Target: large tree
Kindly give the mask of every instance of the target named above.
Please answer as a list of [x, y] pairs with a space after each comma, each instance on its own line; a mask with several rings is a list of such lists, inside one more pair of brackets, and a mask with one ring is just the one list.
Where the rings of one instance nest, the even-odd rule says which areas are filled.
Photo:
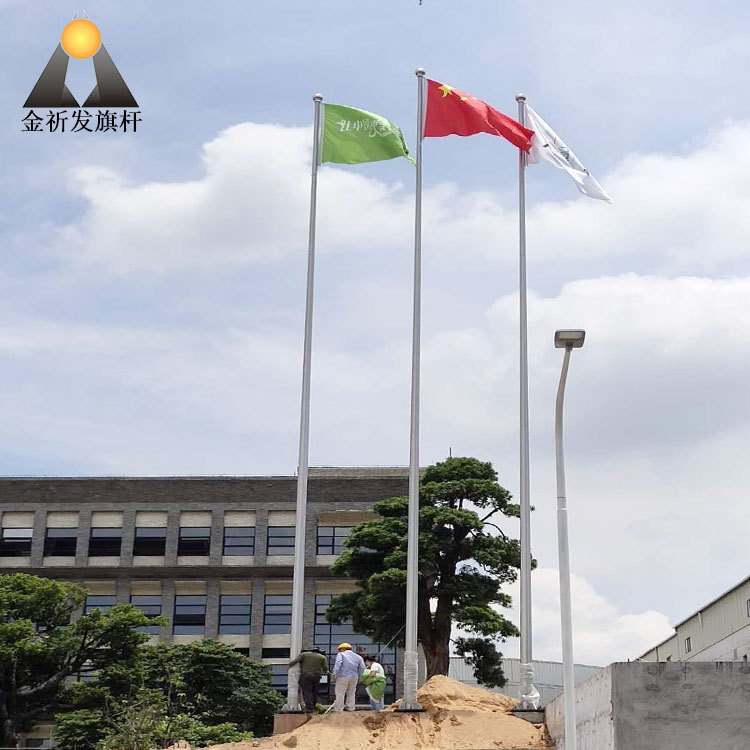
[[[448, 673], [451, 636], [457, 629], [469, 635], [455, 639], [456, 650], [474, 664], [476, 679], [489, 686], [503, 686], [505, 680], [495, 642], [518, 634], [517, 628], [498, 611], [510, 606], [510, 596], [502, 591], [502, 586], [515, 580], [520, 563], [519, 541], [507, 537], [497, 522], [502, 517], [519, 517], [519, 506], [511, 502], [511, 494], [499, 484], [492, 464], [466, 457], [450, 458], [425, 470], [420, 483], [418, 610], [418, 638], [426, 658], [428, 677]], [[408, 498], [398, 497], [376, 502], [374, 509], [379, 518], [356, 525], [345, 544], [346, 548], [332, 567], [334, 574], [356, 578], [357, 590], [336, 597], [327, 612], [330, 623], [352, 620], [354, 628], [385, 644], [400, 632], [396, 642], [402, 645], [405, 608]]]
[[40, 717], [49, 715], [63, 704], [66, 678], [85, 669], [102, 669], [113, 663], [128, 662], [148, 636], [135, 629], [148, 623], [148, 617], [129, 605], [114, 606], [108, 613], [97, 610], [73, 620], [74, 614], [82, 608], [86, 597], [86, 590], [76, 585], [20, 573], [0, 576], [0, 747], [15, 747], [17, 732], [29, 730]]

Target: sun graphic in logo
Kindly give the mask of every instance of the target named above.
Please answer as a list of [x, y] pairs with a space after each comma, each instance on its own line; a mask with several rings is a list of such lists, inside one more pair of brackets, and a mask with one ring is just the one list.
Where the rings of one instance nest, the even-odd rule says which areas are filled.
[[101, 45], [101, 34], [97, 26], [88, 19], [77, 19], [66, 25], [62, 33], [61, 42], [63, 48], [67, 54], [74, 58], [83, 59], [91, 57], [98, 51]]
[[[137, 103], [102, 41], [102, 35], [97, 25], [87, 18], [75, 18], [63, 28], [60, 41], [27, 99], [24, 108], [40, 107], [61, 108], [87, 107], [138, 108]], [[80, 65], [76, 60], [92, 59], [97, 84], [81, 106], [65, 83], [69, 64]]]

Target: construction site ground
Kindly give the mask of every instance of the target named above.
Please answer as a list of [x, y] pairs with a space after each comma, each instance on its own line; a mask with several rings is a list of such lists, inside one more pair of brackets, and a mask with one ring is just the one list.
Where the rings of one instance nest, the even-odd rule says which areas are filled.
[[427, 681], [418, 692], [418, 699], [425, 711], [420, 713], [399, 713], [396, 704], [379, 713], [363, 711], [316, 715], [294, 731], [260, 739], [214, 746], [212, 750], [343, 750], [544, 750], [554, 747], [543, 725], [534, 725], [511, 714], [515, 701], [507, 696], [468, 686], [444, 676], [436, 676]]

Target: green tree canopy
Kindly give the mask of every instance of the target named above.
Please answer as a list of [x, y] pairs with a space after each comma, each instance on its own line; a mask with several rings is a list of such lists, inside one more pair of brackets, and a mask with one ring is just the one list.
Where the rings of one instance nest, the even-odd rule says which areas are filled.
[[[519, 506], [511, 502], [511, 494], [499, 484], [492, 464], [467, 457], [449, 458], [426, 469], [420, 483], [418, 614], [418, 637], [426, 657], [428, 676], [448, 673], [450, 636], [455, 627], [474, 637], [457, 639], [457, 648], [474, 666], [477, 679], [489, 686], [505, 685], [501, 663], [494, 642], [518, 634], [517, 628], [498, 610], [510, 606], [510, 596], [502, 591], [502, 586], [515, 580], [520, 563], [519, 541], [508, 538], [496, 522], [503, 517], [519, 517]], [[345, 543], [346, 548], [332, 567], [334, 574], [356, 578], [358, 590], [335, 597], [326, 615], [333, 624], [351, 620], [356, 629], [385, 644], [404, 628], [406, 577], [408, 498], [398, 497], [376, 502], [374, 509], [379, 518], [356, 525]], [[403, 633], [396, 640], [403, 645]]]
[[87, 591], [76, 585], [20, 573], [0, 576], [0, 746], [15, 747], [17, 732], [29, 730], [41, 716], [48, 715], [63, 704], [66, 678], [77, 673], [85, 666], [100, 670], [112, 664], [128, 662], [148, 636], [135, 629], [148, 623], [148, 617], [130, 605], [117, 605], [106, 613], [97, 610], [73, 620], [73, 616], [83, 607]]
[[57, 716], [56, 739], [59, 750], [96, 750], [101, 743], [114, 742], [120, 748], [126, 737], [141, 737], [146, 746], [169, 745], [178, 740], [187, 740], [193, 746], [233, 741], [252, 735], [262, 735], [270, 732], [274, 713], [284, 701], [271, 687], [269, 669], [235, 651], [228, 645], [208, 640], [201, 640], [189, 644], [179, 645], [165, 643], [141, 646], [131, 662], [110, 665], [98, 673], [93, 681], [72, 685], [68, 697], [76, 711]]

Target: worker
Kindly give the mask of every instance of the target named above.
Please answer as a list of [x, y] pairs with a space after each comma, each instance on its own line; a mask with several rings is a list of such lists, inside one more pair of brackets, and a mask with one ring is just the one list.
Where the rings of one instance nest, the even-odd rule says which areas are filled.
[[362, 676], [362, 681], [365, 686], [373, 710], [378, 711], [384, 710], [384, 695], [386, 683], [385, 671], [383, 667], [378, 661], [376, 656], [366, 656], [365, 661], [366, 669]]
[[361, 656], [353, 651], [350, 643], [341, 643], [338, 647], [338, 651], [332, 672], [335, 682], [335, 700], [333, 706], [333, 712], [350, 711], [355, 711], [355, 697], [357, 685], [360, 677], [365, 669], [365, 663]]
[[299, 687], [302, 694], [307, 712], [314, 712], [319, 701], [320, 680], [322, 676], [328, 674], [328, 661], [318, 647], [302, 649], [299, 655], [289, 663], [288, 668], [300, 664]]

